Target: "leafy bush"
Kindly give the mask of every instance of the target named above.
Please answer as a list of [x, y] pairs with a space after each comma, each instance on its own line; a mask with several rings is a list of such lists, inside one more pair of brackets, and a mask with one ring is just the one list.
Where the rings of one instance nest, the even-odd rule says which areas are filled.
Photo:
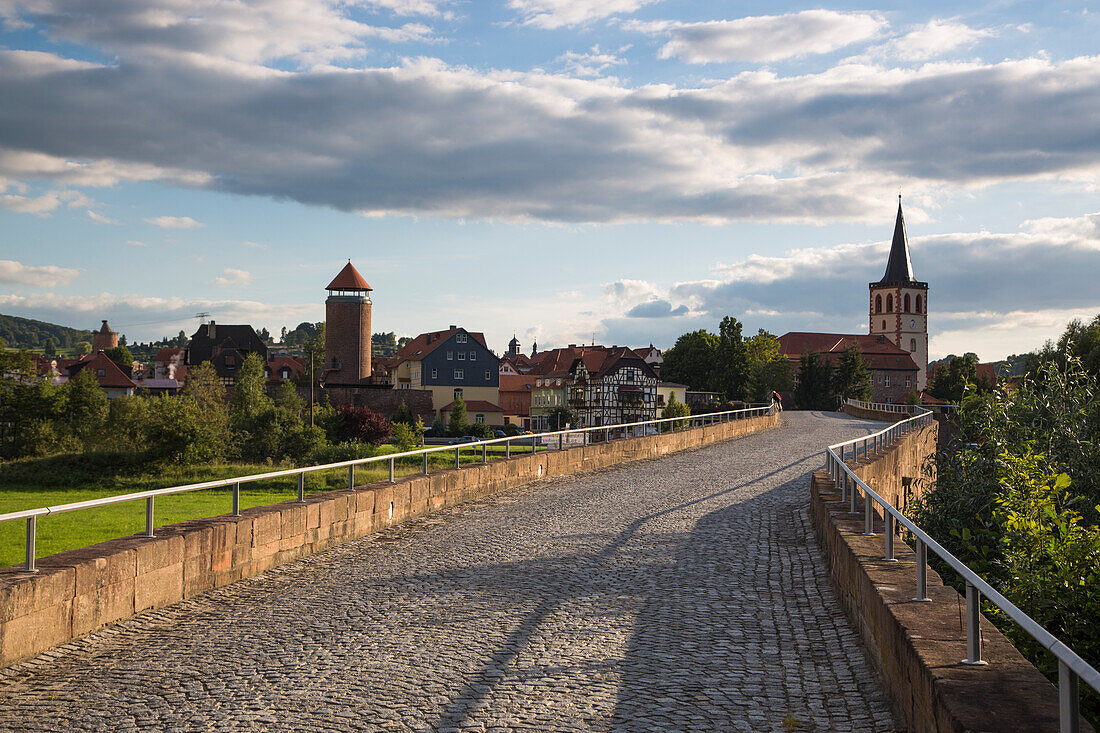
[[394, 443], [399, 452], [406, 452], [414, 450], [422, 446], [423, 422], [418, 418], [416, 425], [412, 425], [402, 422], [395, 422], [392, 427], [392, 435]]
[[334, 444], [325, 443], [318, 446], [311, 451], [310, 464], [326, 464], [372, 457], [379, 454], [378, 447], [362, 442], [353, 440]]
[[488, 424], [474, 422], [474, 423], [470, 424], [466, 434], [472, 436], [480, 440], [487, 440], [494, 437], [493, 429]]
[[[914, 519], [930, 534], [1038, 622], [1093, 665], [1100, 663], [1100, 556], [1100, 402], [1096, 380], [1071, 356], [1062, 363], [1052, 360], [1041, 363], [1015, 392], [984, 393], [969, 386], [964, 391], [955, 437], [935, 455], [936, 485], [913, 505]], [[1057, 672], [1054, 660], [1004, 615], [988, 607], [991, 618], [1048, 677]], [[1082, 708], [1092, 720], [1100, 719], [1100, 697], [1082, 688]], [[946, 582], [962, 586], [956, 575], [942, 564], [934, 563]]]
[[503, 429], [507, 436], [513, 436], [518, 435], [522, 433], [522, 429], [518, 425], [511, 423], [505, 425]]
[[391, 434], [391, 427], [389, 422], [379, 414], [366, 407], [355, 406], [336, 408], [341, 417], [338, 433], [341, 442], [352, 441], [358, 441], [374, 445], [378, 445], [388, 440]]

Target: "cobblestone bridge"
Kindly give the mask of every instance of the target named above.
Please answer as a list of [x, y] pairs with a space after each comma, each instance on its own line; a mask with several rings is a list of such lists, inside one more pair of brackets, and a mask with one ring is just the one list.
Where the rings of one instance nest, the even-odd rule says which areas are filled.
[[522, 488], [423, 518], [107, 629], [0, 672], [0, 728], [19, 730], [586, 730], [885, 731], [895, 725], [859, 641], [834, 597], [807, 518], [809, 472], [820, 466], [822, 446], [879, 429], [882, 425], [831, 414], [786, 413], [778, 429], [686, 453]]

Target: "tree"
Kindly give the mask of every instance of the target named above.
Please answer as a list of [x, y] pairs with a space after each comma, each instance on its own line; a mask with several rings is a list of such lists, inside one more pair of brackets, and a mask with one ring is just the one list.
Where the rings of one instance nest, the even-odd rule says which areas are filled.
[[110, 349], [104, 350], [104, 354], [113, 361], [129, 369], [133, 366], [134, 357], [128, 348], [124, 344]]
[[873, 392], [872, 377], [857, 345], [853, 343], [842, 353], [833, 374], [833, 394], [842, 399], [870, 400]]
[[272, 341], [272, 338], [270, 333], [266, 327], [263, 327], [257, 334], [261, 341], [262, 341], [266, 344], [270, 345]]
[[939, 364], [931, 383], [928, 387], [928, 393], [939, 399], [950, 402], [957, 403], [962, 400], [967, 390], [967, 386], [975, 384], [978, 359], [977, 355], [973, 353], [968, 353], [961, 357], [951, 355], [947, 364]]
[[43, 354], [47, 356], [52, 356], [56, 355], [56, 351], [57, 349], [56, 344], [53, 338], [47, 338], [44, 344], [43, 349]]
[[266, 378], [263, 359], [257, 353], [249, 353], [237, 373], [234, 384], [234, 392], [231, 404], [231, 414], [235, 429], [248, 430], [248, 421], [271, 408], [272, 403], [265, 390]]
[[451, 406], [451, 413], [448, 428], [448, 434], [452, 437], [460, 437], [465, 435], [468, 427], [468, 417], [465, 403], [460, 396], [456, 396]]
[[68, 384], [68, 416], [71, 430], [83, 443], [86, 449], [91, 448], [101, 435], [108, 416], [108, 398], [99, 384], [90, 368], [83, 368]]
[[685, 384], [694, 390], [707, 390], [711, 385], [717, 354], [719, 337], [702, 329], [679, 336], [673, 347], [665, 352], [661, 368], [662, 378], [667, 381]]
[[718, 338], [711, 381], [711, 388], [729, 400], [743, 400], [746, 393], [746, 384], [748, 380], [748, 366], [746, 350], [742, 333], [742, 324], [735, 318], [726, 315], [720, 323]]
[[[691, 415], [691, 409], [687, 404], [680, 402], [676, 399], [675, 393], [671, 393], [668, 401], [662, 410], [661, 417], [666, 419], [684, 417]], [[679, 429], [685, 424], [681, 421], [677, 421], [672, 423], [663, 424], [662, 431], [667, 430], [669, 425], [673, 429]]]
[[797, 386], [795, 393], [795, 398], [799, 407], [806, 410], [830, 410], [835, 409], [836, 405], [835, 397], [832, 391], [832, 369], [829, 363], [821, 359], [817, 353], [807, 352], [800, 357], [800, 367]]
[[92, 344], [87, 341], [78, 341], [75, 345], [75, 350], [78, 356], [83, 356], [92, 353]]
[[406, 402], [403, 399], [400, 406], [391, 419], [391, 423], [395, 424], [402, 424], [411, 425], [416, 421]]
[[748, 368], [747, 398], [753, 402], [770, 402], [773, 392], [783, 392], [791, 389], [792, 379], [790, 363], [787, 357], [782, 353], [779, 341], [774, 335], [763, 329], [759, 329], [758, 334], [746, 340], [746, 353]]
[[127, 339], [125, 335], [124, 334], [119, 337], [119, 345], [124, 347], [127, 346]]
[[548, 416], [549, 430], [554, 431], [564, 430], [572, 426], [576, 426], [578, 419], [576, 414], [570, 407], [563, 405], [553, 407], [549, 412]]
[[340, 438], [344, 441], [353, 440], [378, 445], [389, 439], [392, 431], [390, 423], [380, 414], [364, 406], [346, 406], [337, 408], [340, 418]]

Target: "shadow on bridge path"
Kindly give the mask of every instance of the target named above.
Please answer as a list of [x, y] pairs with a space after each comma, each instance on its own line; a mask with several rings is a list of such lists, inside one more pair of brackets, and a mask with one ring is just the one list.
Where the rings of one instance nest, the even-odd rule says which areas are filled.
[[823, 445], [876, 430], [880, 424], [827, 414], [785, 413], [781, 429], [687, 453], [521, 489], [413, 522], [106, 630], [1, 673], [0, 727], [27, 730], [654, 730], [796, 731], [893, 730], [893, 720], [857, 637], [834, 598], [806, 516], [808, 473], [818, 467]]

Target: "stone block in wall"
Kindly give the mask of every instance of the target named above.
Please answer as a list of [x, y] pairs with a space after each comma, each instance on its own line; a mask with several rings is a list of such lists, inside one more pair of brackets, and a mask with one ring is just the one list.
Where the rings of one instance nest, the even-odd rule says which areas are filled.
[[134, 614], [135, 578], [131, 576], [117, 582], [100, 585], [75, 596], [72, 603], [72, 635], [76, 637], [86, 634], [111, 623], [130, 617]]
[[[135, 579], [134, 600], [134, 612], [140, 612], [147, 609], [160, 608], [183, 599], [183, 571], [182, 552], [176, 558], [177, 562], [152, 570], [142, 573], [139, 553], [139, 572]], [[182, 540], [179, 547], [182, 551]]]
[[306, 505], [295, 502], [286, 502], [279, 505], [281, 522], [280, 533], [280, 537], [296, 537], [304, 534], [306, 527]]
[[277, 544], [281, 536], [281, 529], [282, 523], [280, 510], [268, 508], [257, 508], [255, 509], [247, 510], [252, 518], [252, 546], [258, 548], [268, 546], [273, 543]]
[[72, 600], [67, 600], [30, 613], [12, 618], [4, 616], [6, 620], [0, 624], [0, 664], [7, 665], [25, 658], [41, 651], [65, 642], [72, 638]]
[[136, 544], [136, 575], [141, 576], [168, 566], [181, 563], [184, 556], [184, 545], [183, 536], [171, 534], [148, 539], [144, 538]]

